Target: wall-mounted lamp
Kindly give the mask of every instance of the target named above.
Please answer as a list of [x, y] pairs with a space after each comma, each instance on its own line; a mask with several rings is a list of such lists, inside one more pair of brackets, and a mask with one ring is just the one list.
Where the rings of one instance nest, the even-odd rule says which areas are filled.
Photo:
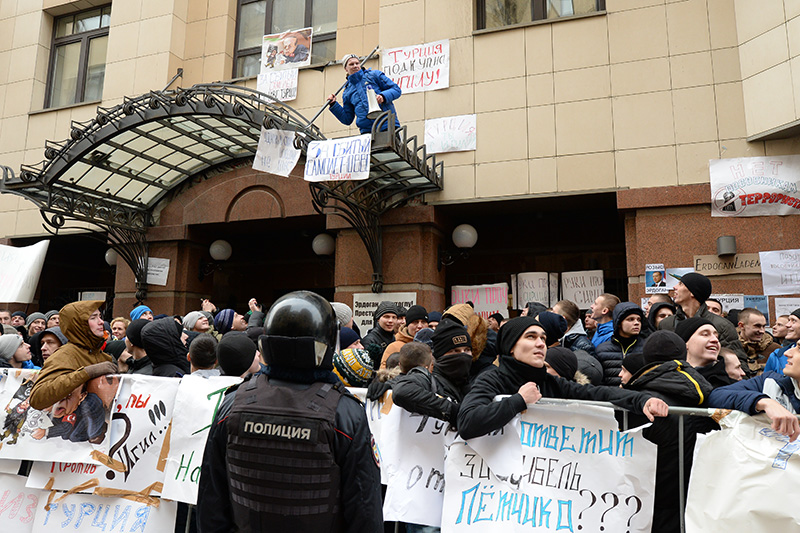
[[442, 267], [450, 265], [459, 257], [464, 259], [468, 258], [468, 250], [475, 246], [478, 238], [477, 230], [472, 226], [468, 224], [461, 224], [455, 228], [452, 234], [452, 239], [458, 250], [453, 250], [445, 249], [440, 245], [438, 249], [437, 268], [440, 272]]
[[200, 260], [199, 273], [199, 280], [203, 281], [205, 277], [210, 275], [216, 271], [222, 270], [222, 262], [228, 260], [232, 254], [232, 246], [227, 241], [219, 239], [213, 242], [209, 247], [209, 254], [213, 261], [204, 261], [202, 257]]
[[314, 237], [312, 244], [312, 248], [315, 254], [319, 256], [328, 256], [333, 254], [335, 250], [335, 239], [330, 235], [325, 233], [321, 233]]
[[717, 252], [717, 256], [734, 255], [737, 253], [736, 240], [736, 236], [721, 236], [716, 239]]
[[114, 267], [117, 265], [118, 258], [118, 254], [113, 248], [109, 248], [105, 254], [105, 261], [109, 266]]

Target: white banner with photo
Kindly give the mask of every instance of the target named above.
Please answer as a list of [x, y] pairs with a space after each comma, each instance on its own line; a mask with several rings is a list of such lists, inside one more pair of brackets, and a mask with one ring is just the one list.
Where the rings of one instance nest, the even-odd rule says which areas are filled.
[[298, 85], [298, 68], [283, 70], [267, 70], [259, 74], [257, 78], [257, 91], [268, 95], [277, 100], [282, 102], [296, 100]]
[[53, 490], [67, 490], [96, 479], [101, 488], [122, 489], [139, 492], [157, 482], [163, 483], [166, 460], [162, 448], [168, 436], [180, 379], [137, 375], [124, 375], [112, 415], [111, 430], [111, 446], [107, 455], [95, 454], [96, 458], [100, 459], [101, 465], [86, 465], [79, 462], [53, 462], [37, 461], [30, 472], [28, 487], [43, 488], [50, 478], [54, 479]]
[[369, 177], [370, 167], [371, 142], [372, 138], [370, 133], [358, 136], [310, 142], [306, 154], [306, 163], [304, 169], [304, 179], [311, 182], [352, 180], [364, 180]]
[[416, 304], [416, 300], [417, 296], [415, 292], [408, 292], [402, 293], [399, 292], [395, 293], [354, 293], [353, 298], [353, 321], [357, 324], [361, 331], [362, 337], [374, 326], [373, 321], [373, 314], [381, 301], [390, 301], [394, 302], [396, 306], [401, 306], [406, 309]]
[[442, 532], [502, 532], [527, 531], [533, 528], [552, 531], [564, 530], [569, 531], [650, 532], [655, 486], [656, 446], [645, 440], [639, 429], [626, 432], [619, 431], [612, 409], [581, 405], [579, 410], [573, 405], [536, 405], [532, 406], [499, 431], [466, 442], [459, 440], [451, 446], [446, 459], [446, 480]]
[[112, 439], [108, 430], [111, 410], [120, 382], [119, 376], [102, 376], [79, 386], [65, 398], [40, 412], [30, 406], [29, 397], [39, 373], [35, 370], [1, 369], [0, 373], [7, 375], [1, 382], [0, 397], [0, 458], [42, 461], [76, 461], [99, 464], [110, 448]]
[[49, 240], [43, 240], [33, 245], [21, 248], [4, 245], [0, 245], [0, 302], [31, 303], [33, 300], [49, 244]]
[[174, 405], [172, 421], [165, 473], [164, 487], [162, 497], [191, 504], [196, 504], [198, 485], [207, 437], [215, 415], [227, 388], [242, 381], [239, 377], [224, 376], [207, 378], [189, 375], [181, 378]]
[[466, 286], [453, 285], [451, 289], [451, 304], [458, 304], [472, 302], [476, 314], [484, 318], [488, 318], [492, 314], [497, 313], [501, 313], [504, 317], [508, 316], [508, 283], [493, 284]]
[[449, 88], [449, 68], [450, 58], [449, 39], [434, 42], [384, 50], [381, 55], [383, 72], [399, 86], [404, 94]]
[[797, 188], [800, 183], [800, 155], [750, 157], [716, 160], [709, 161], [712, 217], [739, 217], [789, 215], [800, 213], [800, 195]]
[[310, 28], [291, 30], [280, 33], [263, 36], [260, 62], [260, 73], [284, 69], [296, 69], [300, 67], [310, 65], [311, 61], [312, 35], [314, 29]]
[[476, 150], [477, 133], [476, 128], [476, 114], [429, 119], [425, 120], [425, 142], [428, 154]]
[[760, 252], [761, 270], [764, 295], [785, 295], [800, 294], [800, 249]]
[[562, 299], [569, 300], [577, 304], [580, 309], [588, 309], [598, 296], [604, 293], [604, 279], [602, 270], [561, 272], [561, 291]]
[[294, 147], [294, 132], [285, 130], [269, 129], [262, 127], [257, 150], [252, 169], [286, 177], [291, 173], [299, 160], [301, 151]]
[[[99, 496], [82, 494], [70, 494], [60, 501], [54, 502], [46, 506], [42, 503], [38, 506], [33, 526], [32, 533], [48, 533], [66, 531], [88, 533], [95, 533], [99, 531], [120, 532], [166, 533], [174, 531], [178, 503], [164, 500], [157, 501], [158, 505], [153, 505], [120, 498], [108, 498]], [[46, 499], [41, 497], [40, 503]]]

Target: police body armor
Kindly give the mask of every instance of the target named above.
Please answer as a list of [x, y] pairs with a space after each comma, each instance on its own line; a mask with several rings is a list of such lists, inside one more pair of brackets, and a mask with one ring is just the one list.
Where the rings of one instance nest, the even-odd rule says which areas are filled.
[[238, 388], [226, 426], [228, 430], [227, 455], [234, 520], [239, 531], [338, 532], [344, 530], [340, 502], [340, 474], [333, 450], [335, 436], [334, 423], [336, 409], [342, 394], [338, 386], [327, 383], [314, 383], [304, 390], [275, 384], [268, 376], [260, 373]]

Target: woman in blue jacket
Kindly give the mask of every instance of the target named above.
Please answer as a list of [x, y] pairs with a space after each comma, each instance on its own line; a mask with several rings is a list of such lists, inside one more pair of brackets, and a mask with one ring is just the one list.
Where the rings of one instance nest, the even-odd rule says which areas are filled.
[[367, 118], [369, 107], [367, 96], [367, 87], [372, 88], [376, 94], [376, 99], [383, 111], [391, 110], [395, 117], [395, 126], [400, 126], [394, 106], [393, 101], [400, 97], [402, 92], [399, 86], [382, 72], [369, 69], [362, 69], [359, 57], [354, 54], [347, 54], [342, 61], [346, 71], [348, 80], [343, 95], [341, 105], [336, 102], [336, 96], [332, 93], [328, 98], [330, 110], [340, 122], [349, 126], [356, 118], [356, 124], [362, 134], [371, 133], [374, 120]]

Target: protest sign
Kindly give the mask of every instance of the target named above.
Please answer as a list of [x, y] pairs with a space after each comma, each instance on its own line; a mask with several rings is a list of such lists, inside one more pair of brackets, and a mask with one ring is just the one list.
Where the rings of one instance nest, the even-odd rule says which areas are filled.
[[498, 283], [494, 284], [466, 286], [453, 285], [451, 289], [451, 303], [456, 304], [472, 302], [476, 314], [487, 319], [489, 315], [496, 313], [501, 313], [504, 317], [508, 316], [508, 283]]
[[0, 391], [0, 425], [3, 429], [0, 439], [0, 459], [21, 459], [39, 461], [77, 461], [98, 464], [97, 454], [106, 454], [112, 441], [107, 430], [112, 405], [120, 383], [120, 376], [104, 376], [80, 385], [65, 398], [41, 411], [30, 407], [29, 397], [40, 371], [28, 370], [2, 369], [6, 375]]
[[428, 154], [476, 150], [476, 114], [430, 119], [425, 120], [425, 142]]
[[667, 268], [666, 271], [666, 279], [667, 285], [670, 289], [674, 289], [678, 282], [679, 282], [679, 278], [688, 273], [694, 272], [694, 268]]
[[385, 50], [382, 56], [382, 71], [401, 88], [404, 94], [449, 88], [449, 61], [450, 57], [449, 40], [443, 40], [435, 42]]
[[257, 91], [268, 95], [277, 100], [282, 102], [294, 100], [297, 96], [298, 80], [298, 68], [283, 70], [269, 70], [259, 73], [257, 80]]
[[293, 146], [294, 132], [275, 129], [267, 129], [262, 126], [257, 150], [253, 164], [253, 169], [278, 175], [288, 177], [298, 162], [301, 152]]
[[[108, 529], [108, 533], [125, 532], [162, 533], [174, 531], [178, 503], [161, 500], [157, 506], [121, 498], [107, 498], [93, 495], [71, 494], [60, 501], [51, 503], [46, 507], [42, 503], [37, 507], [32, 533], [49, 533], [63, 531], [96, 533]], [[41, 497], [40, 502], [45, 500]]]
[[579, 412], [574, 405], [536, 405], [529, 407], [503, 428], [489, 435], [452, 444], [446, 458], [446, 482], [442, 523], [442, 533], [469, 531], [478, 532], [544, 530], [631, 532], [650, 532], [654, 502], [656, 446], [643, 438], [639, 430], [619, 432], [612, 409], [582, 405]]
[[800, 181], [800, 156], [796, 155], [782, 156], [752, 157], [716, 160], [709, 162], [712, 217], [743, 217], [798, 214], [800, 210], [800, 196], [797, 191]]
[[768, 297], [763, 295], [744, 295], [743, 308], [755, 308], [764, 314], [768, 326], [770, 322], [769, 304]]
[[745, 307], [744, 302], [745, 298], [743, 294], [711, 294], [709, 298], [716, 299], [721, 303], [723, 311], [727, 312], [733, 309], [742, 309]]
[[393, 406], [392, 395], [391, 388], [380, 399], [376, 400], [366, 399], [365, 406], [369, 427], [376, 445], [380, 459], [379, 465], [381, 472], [381, 484], [386, 485], [387, 481], [384, 462], [382, 457], [383, 453], [381, 449], [383, 425]]
[[[140, 491], [156, 482], [164, 482], [164, 463], [166, 459], [161, 457], [162, 447], [167, 437], [170, 421], [173, 416], [176, 393], [181, 379], [137, 375], [124, 375], [112, 415], [110, 438], [111, 446], [107, 455], [97, 453], [93, 456], [98, 459], [101, 465], [90, 465], [75, 463], [37, 461], [30, 472], [28, 487], [43, 488], [50, 478], [54, 479], [53, 490], [67, 490], [97, 478], [100, 487]], [[67, 459], [60, 458], [61, 461], [75, 461], [75, 458]]]
[[645, 281], [645, 294], [667, 294], [669, 291], [665, 278], [666, 276], [665, 269], [663, 264], [646, 264]]
[[549, 278], [550, 298], [549, 307], [552, 307], [560, 300], [559, 295], [559, 273], [550, 273]]
[[387, 488], [384, 504], [384, 520], [440, 527], [445, 484], [444, 473], [445, 447], [452, 443], [457, 435], [448, 422], [409, 412], [395, 405], [388, 414], [383, 423], [380, 444], [382, 468], [386, 474]]
[[30, 246], [21, 248], [4, 245], [0, 245], [0, 302], [32, 303], [49, 244], [47, 239]]
[[147, 283], [153, 285], [166, 286], [169, 272], [170, 259], [166, 258], [161, 258], [149, 257], [147, 260]]
[[21, 460], [0, 459], [0, 473], [11, 474], [16, 474], [19, 470], [22, 463]]
[[694, 271], [709, 276], [719, 276], [731, 274], [761, 273], [759, 256], [756, 252], [751, 254], [737, 254], [731, 257], [722, 258], [715, 255], [694, 255]]
[[[542, 303], [548, 306], [551, 299], [550, 294], [550, 280], [548, 272], [525, 272], [517, 274], [515, 289], [517, 304], [516, 308], [522, 308], [529, 302], [537, 302]], [[507, 313], [503, 313], [503, 317], [508, 317]]]
[[800, 298], [775, 298], [775, 311], [776, 317], [783, 315], [789, 315], [796, 309], [800, 308]]
[[[789, 438], [774, 431], [766, 414], [755, 417], [733, 410], [719, 422], [723, 429], [712, 433], [698, 440], [690, 479], [685, 517], [687, 533], [727, 533], [733, 531], [746, 531], [750, 533], [766, 533], [800, 531], [800, 508], [796, 501], [796, 482], [800, 472], [800, 440], [790, 443]], [[734, 505], [733, 501], [752, 502], [752, 505]]]
[[261, 55], [260, 73], [264, 73], [272, 70], [291, 69], [309, 65], [311, 61], [312, 35], [312, 28], [303, 28], [305, 29], [292, 30], [277, 34], [263, 35]]
[[787, 295], [800, 293], [800, 249], [760, 252], [761, 270], [764, 295]]
[[312, 141], [308, 146], [304, 171], [304, 180], [313, 182], [349, 180], [363, 180], [369, 178], [371, 145], [371, 133], [358, 136], [320, 141]]
[[224, 396], [225, 391], [232, 385], [241, 382], [241, 378], [225, 376], [207, 378], [189, 375], [181, 379], [174, 405], [172, 421], [162, 497], [191, 504], [196, 504], [198, 485], [207, 436], [217, 410]]
[[589, 271], [562, 272], [561, 276], [561, 290], [562, 298], [576, 303], [580, 309], [588, 309], [598, 296], [604, 293], [604, 279], [602, 270], [593, 270]]
[[406, 309], [416, 304], [416, 300], [417, 296], [415, 292], [408, 292], [406, 293], [355, 293], [353, 296], [353, 319], [364, 335], [374, 326], [373, 321], [373, 314], [377, 308], [379, 303], [383, 301], [393, 301], [397, 306], [401, 306]]
[[34, 489], [29, 489], [25, 487], [26, 478], [21, 476], [6, 474], [0, 474], [0, 530], [4, 533], [31, 533], [35, 514], [42, 492]]

